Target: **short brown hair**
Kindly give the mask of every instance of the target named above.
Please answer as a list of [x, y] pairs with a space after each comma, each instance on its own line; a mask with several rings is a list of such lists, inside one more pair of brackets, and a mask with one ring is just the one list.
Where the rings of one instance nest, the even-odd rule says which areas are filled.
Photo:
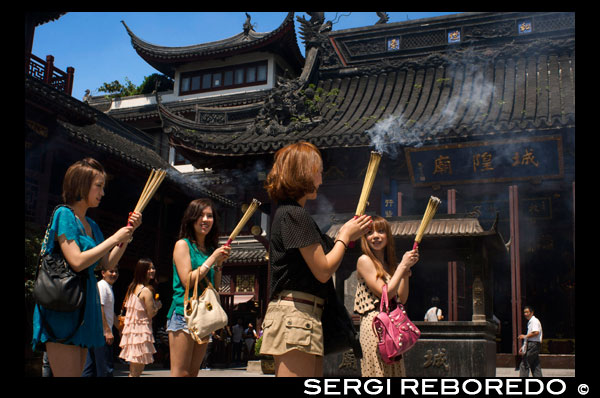
[[322, 160], [320, 152], [316, 146], [311, 143], [303, 141], [288, 145], [278, 150], [275, 154], [273, 167], [269, 173], [265, 182], [265, 188], [270, 198], [277, 201], [288, 198], [296, 200], [308, 193], [314, 192], [316, 188], [314, 185], [313, 176], [322, 165]]
[[90, 189], [94, 180], [97, 175], [107, 175], [103, 167], [97, 160], [88, 157], [77, 162], [70, 166], [65, 174], [63, 182], [63, 188], [62, 197], [65, 204], [72, 204], [80, 200], [87, 198]]

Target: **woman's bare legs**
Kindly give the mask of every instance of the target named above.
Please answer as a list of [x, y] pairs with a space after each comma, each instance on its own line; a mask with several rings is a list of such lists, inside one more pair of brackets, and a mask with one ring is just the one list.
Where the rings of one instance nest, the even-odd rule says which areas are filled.
[[141, 363], [136, 363], [130, 362], [130, 372], [129, 377], [139, 377], [143, 371], [144, 367], [145, 369], [145, 364]]
[[82, 373], [85, 364], [87, 353], [87, 349], [79, 346], [60, 344], [61, 343], [46, 342], [46, 349], [52, 373], [54, 377], [80, 377]]
[[322, 377], [323, 373], [323, 358], [324, 357], [306, 353], [298, 350], [293, 350], [279, 356], [274, 356], [275, 362], [275, 373], [277, 377]]
[[174, 332], [170, 331], [169, 336], [170, 360], [172, 377], [197, 377], [205, 354], [207, 349], [207, 344], [198, 344], [186, 333], [182, 331], [178, 331]]

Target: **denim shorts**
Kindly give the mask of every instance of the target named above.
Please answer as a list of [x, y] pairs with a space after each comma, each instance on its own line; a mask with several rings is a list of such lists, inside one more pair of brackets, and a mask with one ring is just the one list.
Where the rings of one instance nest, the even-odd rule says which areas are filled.
[[171, 331], [175, 332], [178, 331], [183, 330], [184, 332], [189, 334], [189, 331], [187, 327], [187, 323], [185, 320], [184, 316], [182, 315], [177, 314], [174, 310], [173, 313], [167, 324], [167, 332]]

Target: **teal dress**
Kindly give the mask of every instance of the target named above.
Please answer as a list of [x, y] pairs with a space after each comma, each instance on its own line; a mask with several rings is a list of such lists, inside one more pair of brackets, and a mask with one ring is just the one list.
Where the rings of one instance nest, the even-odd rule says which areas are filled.
[[[174, 261], [173, 264], [173, 299], [166, 319], [171, 319], [174, 310], [179, 315], [184, 316], [183, 308], [185, 289], [184, 285], [181, 283]], [[191, 243], [186, 237], [184, 240], [188, 245], [190, 253], [192, 270], [194, 270], [201, 266], [212, 253], [215, 250], [209, 250], [209, 254], [205, 254], [198, 249], [195, 244]], [[214, 285], [214, 276], [215, 272], [212, 267], [207, 275], [207, 276], [212, 284]], [[191, 295], [193, 291], [191, 288], [189, 294]]]
[[[103, 347], [105, 343], [103, 332], [101, 306], [94, 270], [99, 261], [86, 269], [88, 273], [86, 288], [86, 296], [84, 322], [76, 333], [68, 340], [61, 343], [85, 347]], [[63, 235], [69, 240], [74, 240], [82, 252], [91, 249], [104, 241], [103, 235], [97, 224], [87, 216], [86, 219], [91, 227], [93, 237], [88, 236], [81, 221], [76, 218], [72, 210], [66, 207], [61, 207], [55, 211], [51, 224], [46, 251], [51, 251], [57, 243], [54, 238]], [[47, 341], [54, 342], [52, 338], [46, 331], [41, 321], [42, 315], [58, 339], [67, 338], [79, 324], [79, 310], [72, 312], [60, 312], [46, 309], [36, 304], [34, 309], [33, 322], [33, 334], [32, 343], [34, 350]]]

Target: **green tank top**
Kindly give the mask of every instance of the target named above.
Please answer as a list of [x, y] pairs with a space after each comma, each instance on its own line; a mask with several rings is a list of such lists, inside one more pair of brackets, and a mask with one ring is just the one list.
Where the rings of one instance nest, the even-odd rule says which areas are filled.
[[[173, 262], [173, 299], [166, 319], [170, 319], [174, 311], [178, 314], [182, 316], [184, 315], [183, 308], [185, 289], [184, 285], [181, 282], [174, 261]], [[202, 265], [214, 250], [210, 250], [210, 254], [204, 254], [192, 243], [187, 238], [183, 240], [188, 244], [190, 253], [192, 270], [196, 269]], [[211, 283], [214, 285], [214, 275], [215, 271], [211, 268], [207, 276]], [[191, 295], [193, 291], [191, 286], [189, 294]]]

